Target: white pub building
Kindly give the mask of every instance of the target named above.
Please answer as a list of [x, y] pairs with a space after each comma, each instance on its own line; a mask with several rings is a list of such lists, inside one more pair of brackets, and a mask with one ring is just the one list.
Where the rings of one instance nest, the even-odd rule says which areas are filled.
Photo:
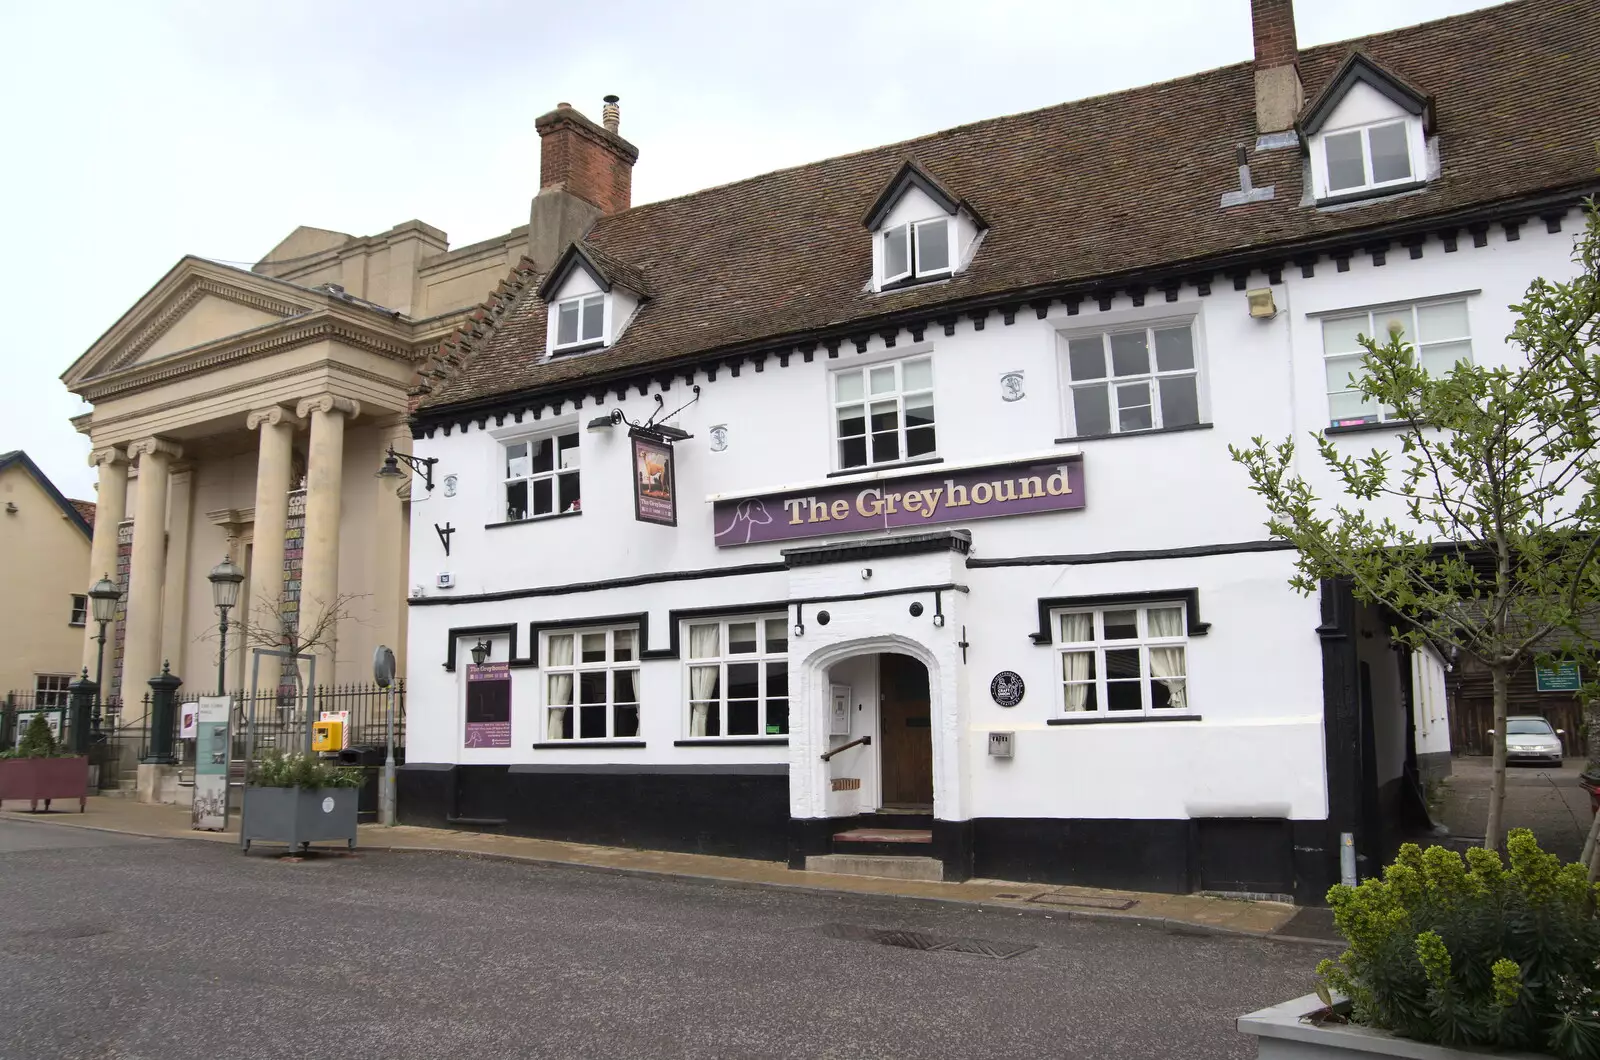
[[1427, 820], [1419, 785], [1449, 762], [1443, 658], [1390, 645], [1389, 621], [1333, 582], [1306, 598], [1288, 587], [1294, 557], [1264, 532], [1264, 510], [1227, 447], [1324, 431], [1355, 454], [1394, 440], [1396, 427], [1349, 388], [1363, 335], [1400, 325], [1427, 366], [1510, 360], [1511, 309], [1533, 277], [1567, 277], [1582, 196], [1595, 190], [1600, 21], [1556, 0], [1512, 4], [1353, 41], [1298, 51], [1289, 0], [1254, 0], [1255, 60], [1154, 86], [986, 121], [641, 207], [626, 202], [636, 149], [620, 137], [614, 99], [597, 125], [565, 105], [539, 119], [544, 154], [533, 228], [561, 238], [549, 265], [521, 268], [418, 391], [412, 433], [433, 488], [412, 487], [408, 748], [398, 793], [406, 822], [767, 859], [837, 871], [1279, 894], [1316, 902], [1338, 876], [1341, 836], [1352, 835], [1364, 872]]

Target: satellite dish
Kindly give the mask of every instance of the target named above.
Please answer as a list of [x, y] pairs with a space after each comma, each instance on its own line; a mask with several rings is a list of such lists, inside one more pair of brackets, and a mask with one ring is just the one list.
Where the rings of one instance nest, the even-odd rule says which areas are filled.
[[373, 661], [373, 672], [375, 683], [381, 688], [388, 688], [391, 684], [395, 675], [396, 667], [395, 657], [393, 651], [385, 645], [380, 645], [374, 650]]

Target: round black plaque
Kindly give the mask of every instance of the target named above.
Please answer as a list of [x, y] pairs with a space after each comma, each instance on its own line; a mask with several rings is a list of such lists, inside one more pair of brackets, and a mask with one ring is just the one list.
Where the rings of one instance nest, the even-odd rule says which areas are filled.
[[1012, 671], [1000, 671], [991, 681], [990, 690], [991, 696], [1000, 707], [1015, 707], [1024, 698], [1025, 684], [1020, 675]]

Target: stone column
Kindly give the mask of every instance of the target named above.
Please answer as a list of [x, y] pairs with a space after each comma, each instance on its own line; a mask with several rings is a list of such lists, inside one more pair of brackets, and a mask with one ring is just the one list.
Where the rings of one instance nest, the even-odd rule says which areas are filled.
[[148, 680], [160, 674], [162, 593], [165, 582], [166, 514], [170, 462], [183, 454], [179, 445], [168, 440], [152, 436], [132, 443], [128, 448], [129, 458], [137, 458], [139, 471], [134, 520], [133, 548], [130, 565], [124, 646], [124, 687], [134, 696]]
[[260, 431], [255, 497], [252, 550], [248, 581], [250, 599], [242, 601], [253, 626], [259, 631], [256, 646], [261, 646], [261, 634], [281, 629], [281, 597], [284, 580], [285, 527], [288, 515], [288, 493], [292, 485], [292, 445], [295, 428], [302, 422], [288, 409], [278, 405], [251, 412], [247, 418], [248, 429]]
[[[92, 451], [89, 462], [98, 469], [98, 486], [96, 498], [96, 511], [88, 575], [83, 584], [85, 591], [103, 576], [111, 576], [116, 573], [118, 528], [126, 517], [129, 466], [126, 452], [114, 447], [107, 447]], [[96, 669], [99, 627], [91, 613], [87, 622], [83, 664], [93, 676]], [[111, 636], [111, 625], [107, 626], [107, 637]]]
[[[339, 549], [345, 419], [359, 416], [359, 403], [328, 394], [299, 401], [297, 413], [311, 422], [307, 473], [305, 545], [301, 580], [300, 631], [305, 639], [336, 609], [339, 586]], [[337, 629], [329, 628], [319, 637], [325, 644], [310, 651], [319, 659], [318, 683], [333, 683]]]
[[[185, 636], [190, 570], [190, 549], [194, 471], [192, 467], [173, 467], [170, 472], [168, 509], [169, 527], [168, 533], [162, 615], [161, 656], [181, 673], [187, 672], [188, 656], [193, 638]], [[209, 659], [208, 640], [194, 646], [195, 652]]]

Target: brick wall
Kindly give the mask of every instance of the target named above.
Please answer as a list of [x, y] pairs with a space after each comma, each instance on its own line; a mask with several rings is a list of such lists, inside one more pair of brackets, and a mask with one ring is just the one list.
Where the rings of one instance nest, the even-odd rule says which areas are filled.
[[541, 138], [540, 188], [561, 186], [574, 195], [598, 207], [607, 215], [627, 210], [631, 204], [631, 172], [638, 151], [619, 137], [596, 125], [571, 108], [562, 107], [540, 118], [536, 126]]
[[1292, 0], [1251, 0], [1255, 63], [1258, 68], [1269, 68], [1291, 64], [1296, 60], [1297, 49]]

